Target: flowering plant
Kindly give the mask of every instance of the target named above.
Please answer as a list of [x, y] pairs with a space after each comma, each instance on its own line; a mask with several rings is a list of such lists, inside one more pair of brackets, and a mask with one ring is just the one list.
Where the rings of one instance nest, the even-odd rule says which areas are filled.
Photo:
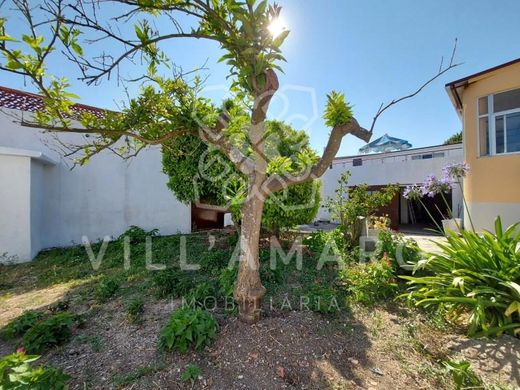
[[[453, 213], [451, 208], [446, 199], [445, 194], [449, 193], [453, 188], [454, 184], [458, 184], [459, 187], [463, 196], [463, 201], [467, 211], [467, 204], [463, 192], [461, 180], [466, 177], [470, 169], [469, 165], [465, 162], [461, 163], [452, 163], [445, 166], [442, 171], [444, 175], [439, 179], [433, 175], [429, 175], [421, 185], [416, 184], [407, 186], [402, 194], [406, 199], [419, 201], [422, 205], [439, 230], [442, 231], [422, 201], [422, 197], [427, 196], [432, 198], [440, 194], [447, 207], [449, 218], [453, 218]], [[468, 216], [473, 230], [473, 224], [468, 211]]]

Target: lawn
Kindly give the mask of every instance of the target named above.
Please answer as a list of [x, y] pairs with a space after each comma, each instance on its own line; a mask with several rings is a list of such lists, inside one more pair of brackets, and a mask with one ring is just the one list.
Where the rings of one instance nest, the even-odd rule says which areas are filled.
[[[12, 337], [5, 336], [10, 324], [28, 310], [35, 310], [37, 318], [29, 318], [29, 326], [60, 315], [71, 319], [69, 336], [41, 347], [37, 352], [43, 357], [36, 362], [62, 369], [70, 378], [70, 389], [154, 389], [158, 388], [259, 389], [284, 389], [428, 388], [456, 389], [459, 377], [467, 384], [476, 379], [481, 388], [515, 388], [520, 382], [518, 367], [520, 344], [518, 339], [508, 336], [495, 339], [470, 339], [465, 336], [466, 326], [463, 320], [458, 325], [448, 324], [440, 313], [410, 307], [405, 300], [395, 299], [406, 287], [391, 276], [396, 285], [389, 289], [375, 288], [365, 282], [355, 289], [361, 274], [350, 270], [350, 285], [334, 262], [317, 271], [318, 258], [311, 243], [303, 248], [302, 268], [298, 269], [294, 260], [287, 264], [278, 261], [276, 270], [269, 268], [270, 246], [268, 238], [262, 240], [261, 263], [262, 279], [267, 290], [262, 321], [255, 325], [246, 325], [238, 320], [229, 299], [236, 270], [227, 267], [238, 239], [233, 230], [220, 230], [186, 235], [186, 256], [189, 264], [200, 264], [200, 271], [178, 271], [184, 239], [179, 236], [153, 237], [153, 264], [167, 264], [167, 270], [146, 270], [145, 241], [140, 236], [132, 238], [130, 261], [125, 270], [122, 239], [110, 243], [98, 270], [93, 269], [83, 246], [43, 251], [32, 263], [0, 267], [0, 327], [5, 335], [0, 342], [0, 356], [12, 353], [22, 344], [30, 348], [27, 328]], [[202, 304], [207, 296], [205, 307], [217, 323], [216, 336], [197, 350], [191, 347], [184, 353], [177, 349], [160, 348], [160, 334], [172, 315], [183, 305], [183, 296]], [[281, 242], [286, 251], [296, 237], [285, 234]], [[97, 254], [101, 244], [94, 244], [93, 251]]]

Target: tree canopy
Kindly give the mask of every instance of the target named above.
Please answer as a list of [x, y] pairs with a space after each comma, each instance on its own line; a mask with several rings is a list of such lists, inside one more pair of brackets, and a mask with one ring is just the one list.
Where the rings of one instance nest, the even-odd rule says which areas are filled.
[[[229, 207], [233, 214], [234, 220], [238, 222], [241, 218], [240, 208], [247, 196], [247, 178], [241, 174], [223, 153], [191, 135], [185, 135], [167, 142], [163, 146], [163, 170], [169, 177], [168, 186], [175, 194], [178, 199], [184, 202], [200, 202]], [[279, 193], [269, 195], [265, 204], [262, 217], [262, 225], [271, 231], [292, 227], [298, 224], [311, 223], [316, 216], [321, 200], [321, 182], [316, 179], [287, 188]], [[303, 166], [311, 164], [319, 159], [318, 155], [310, 148], [308, 135], [303, 131], [295, 130], [285, 123], [277, 121], [266, 121], [265, 148], [268, 174], [286, 172], [299, 172]], [[245, 150], [243, 154], [251, 154], [250, 150]]]

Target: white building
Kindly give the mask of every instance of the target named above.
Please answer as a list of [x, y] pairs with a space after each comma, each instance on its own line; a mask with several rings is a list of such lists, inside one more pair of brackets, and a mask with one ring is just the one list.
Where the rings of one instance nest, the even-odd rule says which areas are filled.
[[[30, 261], [41, 249], [81, 243], [82, 236], [87, 236], [92, 242], [107, 236], [117, 237], [131, 225], [137, 225], [145, 229], [159, 228], [161, 235], [191, 232], [191, 208], [177, 201], [166, 185], [167, 176], [162, 173], [161, 153], [158, 148], [151, 148], [143, 151], [138, 158], [124, 160], [109, 152], [104, 152], [92, 158], [87, 165], [70, 170], [70, 161], [63, 158], [51, 145], [55, 144], [50, 134], [14, 123], [14, 117], [20, 117], [23, 111], [26, 116], [42, 106], [39, 96], [19, 91], [0, 87], [0, 263]], [[97, 111], [94, 107], [78, 105], [78, 109]], [[78, 141], [82, 135], [68, 135]]]
[[[425, 225], [429, 223], [429, 217], [425, 215], [420, 215], [420, 211], [416, 205], [412, 211], [407, 200], [402, 195], [404, 187], [411, 184], [422, 183], [427, 176], [432, 174], [439, 178], [442, 176], [442, 169], [446, 164], [456, 162], [463, 162], [463, 144], [443, 145], [372, 154], [343, 157], [337, 157], [333, 162], [322, 178], [322, 204], [326, 203], [327, 198], [333, 197], [342, 173], [349, 170], [351, 174], [348, 186], [355, 186], [361, 184], [368, 184], [373, 190], [389, 184], [400, 184], [401, 192], [383, 212], [391, 217], [393, 228], [414, 223]], [[462, 215], [462, 194], [456, 187], [450, 196], [452, 209], [456, 216]], [[330, 216], [326, 207], [322, 206], [318, 216], [319, 220], [330, 220]], [[439, 208], [443, 209], [443, 204], [436, 199]], [[433, 202], [429, 198], [424, 202]]]

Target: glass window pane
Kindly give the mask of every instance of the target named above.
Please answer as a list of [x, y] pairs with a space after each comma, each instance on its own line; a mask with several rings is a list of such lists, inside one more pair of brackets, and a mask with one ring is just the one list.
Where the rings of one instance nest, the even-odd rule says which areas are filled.
[[495, 113], [508, 110], [520, 108], [520, 88], [515, 90], [508, 91], [501, 93], [494, 95], [494, 111]]
[[484, 117], [479, 119], [479, 138], [480, 152], [480, 156], [484, 156], [489, 154], [489, 134], [488, 117]]
[[479, 98], [478, 102], [479, 108], [479, 115], [487, 114], [488, 112], [488, 97], [486, 96], [487, 97]]
[[520, 152], [520, 113], [516, 113], [507, 115], [506, 122], [507, 130], [506, 139], [507, 145], [506, 152]]
[[505, 148], [504, 141], [504, 116], [498, 116], [500, 117], [496, 117], [495, 124], [495, 132], [496, 152], [497, 154], [502, 153], [504, 153], [504, 146]]

